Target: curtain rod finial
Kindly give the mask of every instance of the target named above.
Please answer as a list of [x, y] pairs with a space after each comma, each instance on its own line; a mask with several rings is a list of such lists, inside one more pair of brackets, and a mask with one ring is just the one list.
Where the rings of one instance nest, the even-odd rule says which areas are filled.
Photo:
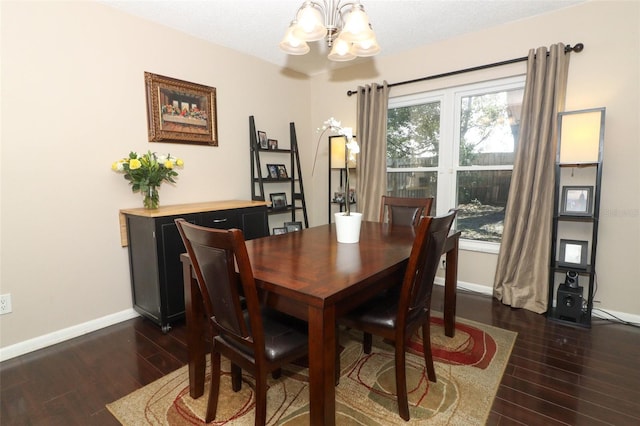
[[581, 52], [584, 48], [584, 44], [582, 43], [577, 43], [572, 47], [571, 45], [567, 45], [565, 49], [565, 52], [572, 52], [570, 51], [577, 53]]

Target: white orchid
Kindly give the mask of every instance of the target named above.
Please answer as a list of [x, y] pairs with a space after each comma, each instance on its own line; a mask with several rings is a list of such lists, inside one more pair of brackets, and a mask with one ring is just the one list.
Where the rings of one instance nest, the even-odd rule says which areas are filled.
[[[332, 117], [325, 121], [323, 127], [316, 130], [321, 133], [318, 139], [312, 172], [312, 176], [315, 168], [320, 141], [323, 135], [328, 131], [342, 135], [347, 139], [345, 147], [345, 167], [348, 161], [355, 161], [355, 155], [359, 153], [360, 151], [359, 145], [353, 137], [353, 131], [351, 127], [342, 127], [341, 122]], [[346, 166], [346, 179], [345, 183], [347, 194], [345, 198], [345, 215], [350, 215], [350, 197], [348, 194], [350, 189], [349, 186], [349, 168]]]

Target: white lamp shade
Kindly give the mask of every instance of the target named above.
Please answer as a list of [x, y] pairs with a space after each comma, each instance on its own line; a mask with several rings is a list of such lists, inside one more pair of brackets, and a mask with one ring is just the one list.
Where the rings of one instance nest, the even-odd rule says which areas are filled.
[[582, 111], [564, 113], [560, 113], [560, 137], [559, 141], [560, 145], [559, 161], [562, 163], [572, 164], [591, 163], [599, 161], [600, 151], [600, 143], [603, 131], [604, 109], [593, 109]]
[[371, 28], [368, 17], [360, 5], [354, 5], [351, 10], [347, 15], [345, 19], [345, 24], [341, 33], [341, 37], [346, 41], [351, 42], [359, 42], [376, 38], [375, 34]]
[[351, 44], [343, 39], [340, 34], [340, 36], [334, 40], [332, 48], [328, 56], [328, 59], [339, 62], [352, 60], [357, 57], [351, 51]]
[[307, 43], [303, 40], [296, 38], [294, 34], [293, 35], [295, 25], [293, 22], [292, 25], [288, 28], [286, 33], [279, 45], [280, 49], [289, 54], [296, 55], [302, 55], [308, 53], [310, 49]]
[[323, 18], [319, 10], [314, 7], [309, 1], [298, 13], [296, 18], [297, 22], [294, 28], [294, 34], [296, 38], [306, 41], [315, 41], [323, 39], [327, 33], [327, 29], [323, 23]]
[[359, 57], [366, 57], [373, 56], [379, 53], [381, 49], [377, 42], [375, 38], [372, 39], [363, 41], [363, 42], [354, 43], [351, 48], [352, 53]]
[[[347, 139], [346, 136], [332, 136], [331, 139], [330, 165], [332, 169], [345, 169], [345, 148]], [[348, 167], [352, 169], [356, 167], [356, 161], [354, 156], [350, 156], [353, 158], [349, 158]]]

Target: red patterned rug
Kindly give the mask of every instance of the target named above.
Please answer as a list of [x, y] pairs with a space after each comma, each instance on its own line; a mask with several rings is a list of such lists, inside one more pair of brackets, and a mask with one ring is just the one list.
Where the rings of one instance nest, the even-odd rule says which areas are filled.
[[[485, 423], [515, 340], [517, 333], [458, 318], [455, 338], [444, 337], [442, 318], [433, 317], [431, 327], [432, 347], [437, 378], [436, 384], [428, 381], [421, 353], [422, 342], [418, 334], [412, 338], [407, 359], [407, 375], [411, 420], [407, 423], [398, 416], [395, 392], [395, 378], [392, 346], [374, 337], [374, 347], [371, 354], [363, 354], [361, 345], [362, 335], [355, 331], [343, 331], [340, 337], [341, 351], [341, 379], [336, 391], [336, 423], [340, 425], [373, 425], [408, 424], [465, 425]], [[208, 377], [204, 396], [194, 401], [188, 394], [188, 374], [185, 366], [119, 400], [107, 405], [110, 412], [125, 426], [152, 425], [202, 425], [208, 391]], [[284, 370], [281, 379], [269, 381], [267, 416], [269, 425], [308, 425], [308, 380], [306, 367], [293, 365]], [[231, 391], [229, 365], [224, 358], [217, 417], [212, 425], [253, 425], [255, 397], [252, 376], [243, 376], [243, 388], [238, 394]]]

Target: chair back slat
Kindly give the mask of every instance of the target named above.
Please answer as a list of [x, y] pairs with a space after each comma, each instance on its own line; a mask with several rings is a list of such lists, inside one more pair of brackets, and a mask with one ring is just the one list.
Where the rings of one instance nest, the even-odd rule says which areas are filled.
[[446, 240], [455, 217], [457, 211], [453, 210], [446, 215], [439, 217], [422, 217], [418, 225], [414, 242], [405, 274], [399, 307], [399, 316], [403, 310], [408, 324], [412, 319], [419, 318], [422, 312], [429, 309], [433, 283]]
[[414, 198], [398, 197], [382, 196], [380, 214], [380, 222], [386, 222], [390, 224], [408, 226], [417, 226], [421, 216], [429, 216], [434, 199], [432, 197], [426, 198]]
[[[259, 313], [260, 309], [254, 280], [242, 233], [239, 229], [221, 230], [191, 224], [181, 219], [175, 220], [192, 263], [202, 297], [206, 315], [210, 318], [217, 334], [247, 346], [253, 351], [263, 349], [262, 325]], [[243, 309], [241, 295], [245, 298], [248, 310], [254, 310], [256, 315], [248, 316]], [[248, 323], [248, 317], [252, 323]]]

